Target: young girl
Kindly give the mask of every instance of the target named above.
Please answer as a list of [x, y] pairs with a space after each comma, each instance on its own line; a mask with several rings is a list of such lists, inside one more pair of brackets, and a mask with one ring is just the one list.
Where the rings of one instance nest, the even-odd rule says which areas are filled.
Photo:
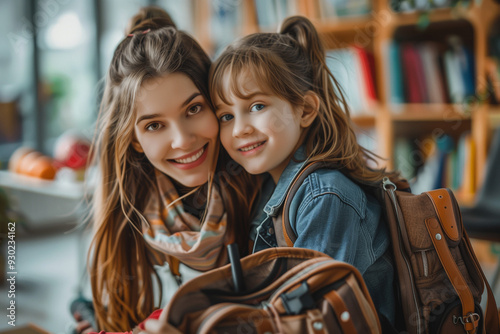
[[294, 246], [319, 250], [337, 259], [353, 264], [363, 275], [378, 310], [390, 320], [394, 318], [393, 269], [388, 253], [389, 235], [381, 214], [381, 207], [374, 197], [366, 193], [356, 184], [381, 180], [387, 173], [383, 170], [375, 170], [368, 167], [367, 160], [372, 160], [375, 156], [358, 145], [344, 98], [335, 93], [334, 85], [338, 85], [325, 63], [325, 53], [318, 34], [311, 22], [303, 17], [291, 17], [284, 21], [279, 33], [258, 33], [243, 38], [228, 47], [212, 66], [209, 85], [219, 121], [221, 142], [233, 159], [252, 174], [269, 173], [276, 184], [275, 190], [264, 208], [265, 215], [258, 225], [254, 251], [277, 246], [272, 219], [281, 213], [284, 199], [292, 181], [307, 162], [322, 161], [336, 167], [316, 170], [305, 179], [292, 201], [289, 215], [292, 228], [297, 236]]
[[[237, 241], [243, 254], [248, 246], [248, 218], [256, 182], [227, 157], [223, 149], [219, 158], [218, 125], [208, 94], [208, 72], [211, 62], [199, 45], [192, 37], [176, 29], [168, 14], [161, 9], [144, 8], [132, 20], [128, 32], [116, 49], [108, 72], [99, 116], [97, 137], [93, 153], [99, 166], [100, 177], [93, 201], [94, 207], [95, 234], [89, 258], [94, 307], [99, 330], [116, 331], [130, 330], [166, 301], [154, 289], [158, 284], [164, 297], [173, 293], [185, 278], [227, 263], [226, 245]], [[167, 262], [168, 266], [154, 268]]]

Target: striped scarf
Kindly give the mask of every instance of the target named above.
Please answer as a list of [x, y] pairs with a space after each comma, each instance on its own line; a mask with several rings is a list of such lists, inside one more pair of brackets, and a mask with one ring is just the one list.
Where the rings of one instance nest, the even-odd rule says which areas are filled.
[[179, 198], [177, 191], [168, 177], [159, 171], [156, 171], [156, 190], [151, 196], [145, 211], [145, 216], [151, 226], [143, 226], [144, 237], [150, 245], [168, 256], [170, 264], [180, 262], [196, 270], [205, 271], [215, 268], [227, 263], [228, 259], [225, 244], [230, 243], [226, 235], [227, 223], [225, 209], [220, 194], [214, 185], [208, 202], [204, 222], [184, 210], [183, 204], [180, 200], [170, 206], [170, 204]]

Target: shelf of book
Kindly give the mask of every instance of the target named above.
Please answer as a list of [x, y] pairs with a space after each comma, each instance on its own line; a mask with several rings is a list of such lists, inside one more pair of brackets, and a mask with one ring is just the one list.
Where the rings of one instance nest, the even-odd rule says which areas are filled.
[[392, 11], [393, 17], [390, 24], [395, 27], [412, 25], [416, 25], [448, 21], [452, 21], [457, 19], [470, 18], [473, 14], [473, 6], [471, 5], [466, 6], [462, 5], [456, 5], [455, 7], [439, 8], [433, 9], [429, 11], [419, 11], [398, 13]]
[[[475, 166], [470, 166], [474, 186], [459, 196], [464, 203], [469, 203], [474, 195], [470, 190], [480, 186], [489, 142], [488, 129], [500, 124], [500, 106], [488, 106], [487, 100], [468, 107], [463, 101], [477, 101], [487, 88], [489, 47], [490, 39], [495, 30], [494, 21], [500, 19], [500, 5], [492, 0], [459, 2], [448, 8], [436, 8], [406, 12], [397, 12], [390, 7], [395, 3], [388, 0], [375, 0], [357, 4], [354, 12], [340, 4], [328, 0], [239, 0], [239, 20], [233, 31], [239, 36], [259, 31], [275, 31], [285, 16], [302, 15], [308, 17], [316, 26], [325, 43], [328, 65], [340, 84], [350, 108], [353, 123], [363, 131], [370, 131], [376, 139], [376, 152], [389, 160], [381, 162], [389, 168], [396, 165], [394, 161], [395, 143], [399, 138], [417, 142], [426, 136], [439, 132], [450, 137], [457, 145], [458, 139], [468, 136], [473, 151], [471, 158]], [[197, 38], [206, 49], [219, 46], [210, 40], [207, 18], [211, 16], [210, 0], [194, 0], [202, 5], [197, 7]]]
[[351, 117], [351, 118], [355, 125], [362, 128], [372, 128], [375, 126], [376, 120], [376, 116], [374, 115], [355, 115]]
[[390, 108], [392, 121], [439, 121], [448, 122], [460, 120], [470, 120], [470, 113], [464, 110], [463, 106], [459, 104], [433, 104], [429, 103], [427, 104], [424, 103], [420, 104], [411, 104], [391, 105]]
[[373, 20], [373, 18], [368, 16], [362, 16], [358, 17], [338, 18], [321, 19], [317, 19], [313, 20], [313, 22], [317, 28], [319, 33], [326, 34], [331, 34], [347, 32], [360, 32], [370, 24]]

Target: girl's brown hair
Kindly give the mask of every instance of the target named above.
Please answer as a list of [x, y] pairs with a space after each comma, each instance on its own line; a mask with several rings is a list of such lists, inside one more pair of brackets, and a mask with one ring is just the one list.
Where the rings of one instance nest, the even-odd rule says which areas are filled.
[[[155, 188], [154, 168], [143, 154], [135, 151], [131, 145], [134, 133], [135, 103], [142, 85], [167, 74], [179, 72], [188, 76], [211, 106], [208, 90], [208, 73], [211, 61], [196, 41], [190, 35], [178, 30], [168, 14], [160, 8], [148, 7], [142, 9], [131, 19], [125, 37], [115, 50], [107, 76], [97, 124], [98, 128], [93, 147], [93, 154], [99, 170], [99, 180], [93, 201], [93, 219], [95, 223], [95, 232], [89, 257], [90, 261], [90, 273], [94, 305], [99, 330], [114, 331], [128, 331], [143, 320], [157, 307], [153, 292], [154, 276], [161, 290], [161, 283], [154, 269], [153, 264], [163, 264], [165, 257], [150, 249], [141, 234], [141, 226], [145, 219], [142, 214], [151, 190]], [[238, 177], [228, 177], [222, 172], [216, 172], [214, 180], [218, 182], [228, 217], [228, 230], [242, 246], [247, 244], [251, 203], [255, 197], [255, 180], [243, 171]], [[218, 170], [224, 171], [230, 162], [225, 154], [218, 162]], [[246, 246], [240, 250], [246, 252]]]
[[[245, 97], [242, 87], [236, 83], [243, 73], [250, 73], [261, 86], [294, 105], [304, 105], [306, 93], [310, 90], [318, 96], [320, 102], [318, 115], [303, 137], [307, 152], [310, 161], [323, 161], [336, 166], [346, 172], [354, 179], [363, 183], [380, 181], [384, 175], [389, 174], [383, 169], [373, 169], [368, 166], [368, 160], [375, 161], [376, 155], [359, 145], [351, 121], [347, 104], [339, 85], [326, 64], [325, 51], [316, 29], [307, 18], [298, 16], [288, 18], [283, 22], [279, 33], [258, 33], [247, 36], [227, 47], [211, 67], [209, 88], [213, 100], [219, 99], [227, 105], [229, 102], [224, 87], [230, 87], [232, 93], [239, 97]], [[232, 84], [225, 86], [228, 81]]]

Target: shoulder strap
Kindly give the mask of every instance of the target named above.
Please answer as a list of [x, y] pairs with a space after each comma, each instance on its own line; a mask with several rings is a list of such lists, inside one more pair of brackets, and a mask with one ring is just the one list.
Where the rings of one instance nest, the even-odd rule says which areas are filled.
[[318, 169], [323, 168], [328, 166], [327, 164], [317, 161], [308, 163], [296, 177], [289, 188], [288, 192], [285, 199], [282, 211], [281, 220], [281, 226], [277, 226], [276, 233], [277, 238], [280, 238], [282, 236], [279, 234], [283, 234], [284, 240], [287, 246], [292, 247], [297, 239], [296, 235], [291, 227], [289, 219], [289, 212], [290, 206], [294, 196], [305, 179], [309, 175]]
[[[281, 216], [281, 221], [274, 221], [275, 233], [279, 246], [285, 246], [293, 247], [297, 237], [291, 227], [289, 219], [289, 212], [292, 200], [305, 178], [315, 171], [322, 168], [337, 169], [346, 175], [344, 171], [336, 167], [330, 163], [318, 161], [314, 161], [307, 164], [295, 178], [290, 186], [286, 197], [284, 203]], [[383, 203], [383, 201], [376, 192], [383, 192], [380, 183], [359, 182], [361, 181], [353, 180], [347, 175], [351, 180], [357, 184], [364, 190], [369, 190], [379, 200]], [[408, 182], [404, 179], [393, 180], [397, 185], [398, 189], [407, 192], [411, 192]]]

